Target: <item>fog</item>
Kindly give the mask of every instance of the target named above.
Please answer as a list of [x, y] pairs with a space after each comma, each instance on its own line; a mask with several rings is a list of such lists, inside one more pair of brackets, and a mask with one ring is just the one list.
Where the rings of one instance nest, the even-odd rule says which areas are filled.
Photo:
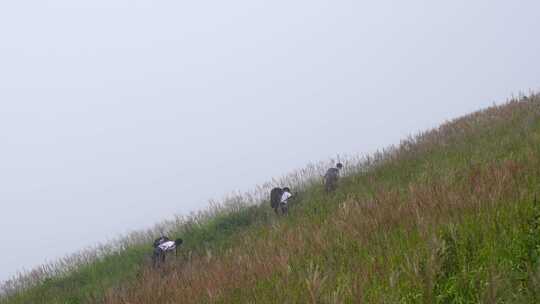
[[183, 1], [117, 0], [67, 1], [21, 0], [0, 2], [0, 281], [20, 271], [136, 229], [144, 229], [165, 218], [205, 208], [209, 199], [218, 198], [232, 191], [245, 190], [314, 161], [324, 160], [340, 154], [369, 153], [448, 120], [540, 87], [540, 3], [536, 1], [321, 1], [238, 0], [222, 1]]

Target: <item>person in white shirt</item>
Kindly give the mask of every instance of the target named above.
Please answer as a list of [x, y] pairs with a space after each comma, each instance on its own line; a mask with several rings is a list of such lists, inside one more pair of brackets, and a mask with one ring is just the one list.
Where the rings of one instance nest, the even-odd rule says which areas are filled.
[[171, 241], [170, 240], [167, 236], [163, 235], [160, 236], [160, 237], [154, 240], [153, 247], [155, 248], [162, 243], [163, 243], [167, 241]]
[[167, 241], [163, 243], [159, 245], [158, 244], [158, 248], [162, 251], [166, 252], [171, 251], [176, 249], [176, 242], [174, 241]]
[[288, 202], [293, 196], [291, 193], [289, 188], [287, 187], [282, 188], [283, 192], [281, 196], [279, 208], [282, 214], [287, 214], [288, 212]]
[[178, 247], [184, 242], [181, 238], [177, 239], [174, 241], [169, 240], [167, 237], [161, 237], [154, 242], [154, 250], [152, 258], [153, 263], [154, 267], [158, 267], [160, 265], [165, 263], [166, 254], [169, 252], [176, 251], [176, 255]]

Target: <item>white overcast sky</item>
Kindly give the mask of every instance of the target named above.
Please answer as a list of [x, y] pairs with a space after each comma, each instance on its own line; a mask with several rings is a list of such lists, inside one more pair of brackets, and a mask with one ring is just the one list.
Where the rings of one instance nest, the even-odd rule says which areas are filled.
[[461, 115], [504, 100], [514, 94], [540, 88], [540, 1], [449, 1], [231, 0], [227, 1], [137, 0], [88, 0], [72, 1], [21, 0], [0, 2], [0, 281], [18, 271], [135, 229], [144, 228], [175, 213], [183, 214], [205, 207], [208, 199], [217, 198], [234, 190], [245, 190], [312, 161], [324, 160], [339, 153], [366, 153], [399, 141], [403, 137]]

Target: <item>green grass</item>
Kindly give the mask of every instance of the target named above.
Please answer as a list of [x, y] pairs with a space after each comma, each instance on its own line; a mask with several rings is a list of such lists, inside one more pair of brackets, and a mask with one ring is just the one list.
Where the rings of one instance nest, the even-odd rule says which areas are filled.
[[[45, 279], [41, 284], [0, 301], [0, 303], [44, 303], [67, 304], [89, 303], [100, 302], [106, 290], [117, 285], [121, 282], [128, 282], [135, 279], [143, 267], [150, 263], [151, 243], [140, 245], [132, 246], [118, 253], [108, 255], [87, 265], [82, 266], [67, 275], [49, 278]], [[184, 238], [185, 243], [179, 255], [185, 257], [189, 255], [201, 253], [210, 248], [215, 249], [223, 248], [230, 244], [233, 235], [240, 230], [256, 223], [263, 223], [269, 219], [267, 210], [259, 206], [251, 206], [229, 214], [215, 216], [200, 224], [191, 223], [183, 226], [182, 231], [178, 231], [172, 236]]]
[[[52, 277], [3, 299], [1, 303], [164, 303], [181, 298], [184, 303], [359, 303], [540, 303], [540, 203], [534, 199], [540, 188], [540, 98], [532, 96], [506, 105], [470, 115], [418, 136], [360, 163], [348, 163], [359, 167], [341, 181], [337, 192], [326, 195], [321, 185], [307, 183], [291, 207], [289, 217], [277, 218], [266, 204], [249, 206], [242, 204], [226, 208], [202, 218], [194, 217], [175, 227], [172, 236], [184, 238], [185, 242], [179, 257], [171, 261], [164, 274], [158, 275], [147, 267], [151, 244], [147, 241], [81, 266], [64, 276]], [[304, 174], [299, 181], [309, 179], [314, 174]]]
[[19, 293], [5, 301], [7, 303], [55, 303], [70, 304], [83, 303], [87, 300], [92, 301], [100, 297], [106, 289], [117, 284], [118, 281], [134, 279], [144, 261], [148, 248], [141, 246], [137, 246], [129, 249], [119, 254], [115, 254], [109, 255], [89, 265], [83, 266], [66, 276], [48, 278], [43, 281], [42, 284]]

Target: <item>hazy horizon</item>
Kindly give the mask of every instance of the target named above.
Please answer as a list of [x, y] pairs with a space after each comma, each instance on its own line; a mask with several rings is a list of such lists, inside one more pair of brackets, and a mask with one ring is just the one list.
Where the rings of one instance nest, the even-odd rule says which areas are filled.
[[540, 3], [533, 1], [510, 3], [503, 1], [455, 1], [451, 3], [377, 1], [373, 2], [343, 1], [211, 1], [192, 3], [142, 0], [50, 1], [26, 0], [0, 3], [0, 241], [0, 282], [26, 269], [135, 230], [147, 228], [165, 218], [205, 208], [209, 199], [218, 199], [234, 191], [245, 191], [307, 164], [344, 154], [364, 154], [395, 144], [411, 134], [434, 127], [446, 121], [540, 88], [540, 43], [534, 34], [540, 26]]

